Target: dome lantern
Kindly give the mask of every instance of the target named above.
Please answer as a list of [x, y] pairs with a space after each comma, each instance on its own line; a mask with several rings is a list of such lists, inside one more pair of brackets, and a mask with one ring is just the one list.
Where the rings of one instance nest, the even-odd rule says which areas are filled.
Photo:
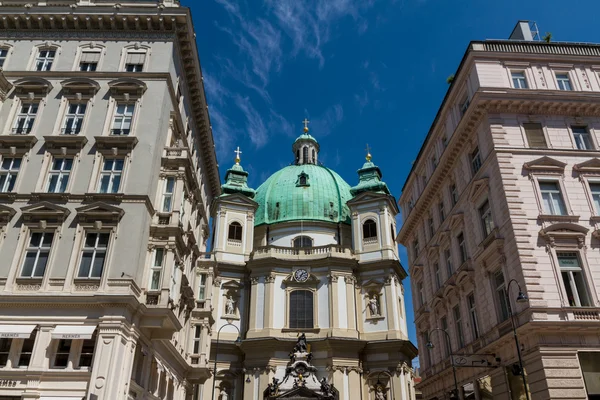
[[319, 145], [315, 138], [309, 134], [308, 124], [311, 122], [305, 118], [303, 122], [304, 125], [303, 132], [296, 140], [293, 145], [292, 149], [295, 156], [295, 165], [303, 165], [310, 164], [317, 165], [318, 161]]
[[255, 190], [247, 186], [248, 172], [244, 170], [240, 164], [240, 156], [241, 152], [238, 146], [234, 152], [236, 153], [235, 164], [231, 168], [227, 170], [225, 178], [226, 182], [222, 186], [222, 190], [224, 194], [240, 193], [250, 198], [253, 198], [255, 194]]

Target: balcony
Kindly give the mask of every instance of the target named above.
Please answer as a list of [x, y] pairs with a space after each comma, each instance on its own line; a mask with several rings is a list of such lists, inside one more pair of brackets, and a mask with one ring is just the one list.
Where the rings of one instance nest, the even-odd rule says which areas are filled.
[[271, 258], [287, 260], [315, 260], [329, 258], [353, 259], [354, 255], [350, 247], [341, 246], [332, 244], [323, 246], [301, 248], [297, 248], [274, 246], [266, 246], [260, 247], [253, 251], [250, 256], [250, 260], [258, 260]]

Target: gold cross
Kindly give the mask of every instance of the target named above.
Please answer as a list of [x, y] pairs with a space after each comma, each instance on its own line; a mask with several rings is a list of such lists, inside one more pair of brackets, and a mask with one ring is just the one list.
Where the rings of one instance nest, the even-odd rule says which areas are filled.
[[304, 132], [308, 132], [309, 130], [308, 125], [310, 122], [309, 120], [305, 118], [302, 122], [304, 125]]
[[233, 152], [236, 153], [235, 163], [236, 162], [238, 165], [240, 161], [240, 155], [242, 152], [239, 147], [239, 145], [236, 150]]

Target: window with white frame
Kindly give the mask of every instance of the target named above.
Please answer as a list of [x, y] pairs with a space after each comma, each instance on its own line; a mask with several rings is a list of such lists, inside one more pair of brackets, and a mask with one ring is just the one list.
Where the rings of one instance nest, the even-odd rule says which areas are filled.
[[457, 235], [457, 242], [459, 247], [459, 251], [461, 264], [465, 262], [466, 262], [468, 255], [467, 256], [467, 251], [465, 239], [464, 235], [462, 232]]
[[81, 54], [79, 65], [79, 70], [82, 71], [92, 72], [97, 70], [101, 55], [101, 51], [83, 50]]
[[50, 71], [52, 67], [56, 54], [56, 49], [39, 49], [35, 62], [35, 67], [36, 71]]
[[170, 279], [170, 297], [173, 301], [177, 301], [177, 300], [179, 296], [179, 282], [180, 268], [178, 264], [175, 264]]
[[600, 215], [600, 182], [590, 182], [589, 184], [590, 190], [596, 213], [596, 215]]
[[144, 66], [146, 59], [146, 51], [128, 51], [126, 55], [125, 67], [125, 71], [130, 72], [143, 72]]
[[175, 187], [175, 177], [167, 177], [165, 180], [162, 199], [162, 212], [170, 212], [172, 211], [174, 191]]
[[454, 271], [452, 260], [452, 254], [450, 248], [446, 248], [444, 251], [444, 258], [445, 258], [448, 275], [449, 277], [453, 275]]
[[436, 289], [440, 289], [442, 284], [442, 281], [440, 268], [438, 263], [435, 263], [434, 265], [435, 279], [436, 285]]
[[592, 305], [589, 294], [584, 273], [580, 264], [580, 259], [578, 253], [574, 252], [557, 252], [557, 257], [564, 288], [566, 292], [569, 306], [576, 307], [586, 307]]
[[55, 353], [53, 367], [56, 368], [67, 368], [69, 358], [71, 351], [73, 339], [59, 339], [57, 343], [56, 351]]
[[102, 232], [88, 232], [85, 237], [78, 274], [78, 278], [88, 278], [97, 279], [101, 278], [104, 269], [110, 234]]
[[122, 175], [124, 164], [124, 160], [120, 158], [113, 159], [105, 159], [103, 163], [101, 172], [100, 173], [100, 177], [98, 191], [100, 193], [117, 193], [119, 192]]
[[505, 321], [509, 316], [509, 308], [507, 301], [507, 297], [506, 286], [503, 272], [500, 270], [493, 275], [493, 283], [496, 294], [496, 298], [500, 322]]
[[193, 342], [193, 354], [200, 354], [201, 337], [201, 333], [202, 329], [201, 325], [196, 325], [195, 328]]
[[156, 248], [154, 252], [154, 257], [151, 268], [150, 273], [149, 290], [160, 290], [162, 285], [161, 286], [161, 281], [165, 260], [165, 248]]
[[573, 90], [568, 73], [564, 72], [562, 73], [556, 73], [555, 75], [557, 83], [558, 90], [569, 91]]
[[571, 128], [576, 146], [580, 150], [590, 150], [594, 149], [593, 144], [589, 130], [587, 126], [571, 126]]
[[206, 290], [207, 274], [205, 273], [200, 273], [198, 276], [198, 301], [202, 301], [206, 300]]
[[[446, 358], [450, 356], [450, 350], [448, 341], [446, 335], [442, 335], [443, 337], [442, 342], [443, 340], [444, 358]], [[447, 333], [449, 334], [448, 329], [448, 325], [447, 318], [448, 317], [444, 316], [440, 319], [441, 325], [441, 329]]]
[[476, 147], [470, 155], [470, 160], [473, 173], [474, 175], [478, 172], [482, 165], [481, 157], [480, 152], [478, 147]]
[[56, 158], [52, 160], [52, 161], [48, 176], [48, 182], [47, 193], [63, 193], [66, 191], [68, 184], [73, 165], [73, 159], [69, 158]]
[[377, 237], [377, 225], [375, 221], [371, 219], [367, 219], [363, 224], [362, 228], [363, 230], [363, 240], [368, 241], [369, 239], [374, 241]]
[[54, 236], [54, 232], [31, 232], [28, 245], [25, 251], [25, 254], [20, 276], [23, 278], [43, 278], [48, 262]]
[[527, 89], [528, 87], [527, 81], [526, 79], [525, 72], [523, 71], [511, 71], [511, 75], [513, 86], [514, 88], [519, 89]]
[[566, 215], [567, 213], [565, 204], [560, 185], [557, 181], [539, 181], [539, 186], [542, 198], [543, 204], [544, 212], [549, 215]]
[[22, 159], [20, 158], [4, 158], [0, 167], [0, 192], [5, 193], [13, 191], [20, 168]]
[[483, 230], [484, 238], [488, 236], [492, 232], [494, 228], [494, 224], [492, 216], [491, 208], [488, 200], [486, 200], [479, 209], [480, 218]]
[[458, 347], [459, 349], [464, 347], [464, 339], [461, 314], [459, 305], [457, 305], [453, 307], [453, 313], [454, 319], [457, 338]]
[[472, 291], [467, 297], [467, 302], [469, 310], [469, 314], [471, 322], [473, 336], [475, 340], [480, 336], [478, 323], [476, 306], [474, 294]]
[[8, 55], [9, 49], [5, 48], [0, 48], [0, 68], [3, 68], [6, 61]]
[[524, 129], [528, 144], [530, 148], [548, 148], [542, 125], [539, 123], [523, 123], [523, 129]]
[[79, 134], [81, 131], [84, 118], [87, 106], [85, 103], [74, 103], [68, 105], [67, 112], [65, 119], [64, 125], [61, 132], [62, 134], [73, 135]]
[[314, 296], [313, 292], [309, 290], [295, 290], [289, 293], [289, 327], [293, 329], [312, 329], [314, 326], [314, 309], [313, 311]]
[[20, 105], [20, 107], [12, 131], [13, 134], [27, 134], [31, 133], [38, 112], [39, 104], [37, 103], [24, 103]]
[[134, 103], [118, 103], [115, 108], [115, 111], [111, 131], [111, 135], [119, 135], [126, 136], [131, 133], [131, 127], [134, 113], [135, 105]]

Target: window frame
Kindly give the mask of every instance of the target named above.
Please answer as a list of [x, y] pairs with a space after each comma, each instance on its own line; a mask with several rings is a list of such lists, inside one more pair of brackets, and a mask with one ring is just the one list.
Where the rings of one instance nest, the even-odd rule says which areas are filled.
[[[103, 155], [99, 166], [98, 177], [96, 185], [96, 192], [103, 194], [115, 194], [124, 192], [123, 188], [124, 182], [125, 172], [127, 161], [127, 157], [111, 157]], [[108, 185], [106, 191], [102, 191], [103, 179], [107, 175], [109, 179]], [[119, 179], [116, 192], [114, 189], [114, 180], [117, 175]], [[110, 170], [105, 169], [106, 164], [109, 160], [113, 162]], [[115, 170], [114, 168], [118, 161], [121, 161], [121, 170]]]
[[[152, 252], [149, 271], [148, 287], [148, 291], [160, 291], [162, 288], [162, 281], [167, 255], [167, 249], [164, 247], [156, 247]], [[154, 279], [156, 273], [158, 273], [157, 286], [153, 287]]]
[[462, 314], [460, 308], [460, 302], [452, 308], [453, 319], [455, 324], [455, 328], [457, 343], [457, 349], [461, 349], [465, 346], [464, 333], [462, 323]]
[[207, 290], [206, 292], [208, 277], [208, 273], [204, 272], [202, 272], [197, 274], [197, 285], [196, 285], [198, 289], [197, 300], [199, 302], [205, 302], [207, 297]]
[[243, 240], [244, 228], [242, 224], [238, 221], [232, 221], [228, 224], [227, 239], [229, 241], [233, 241], [240, 242]]
[[[510, 72], [510, 76], [512, 84], [512, 88], [517, 89], [529, 89], [529, 86], [526, 72], [525, 70], [511, 69]], [[516, 84], [515, 79], [515, 74], [520, 74], [522, 75], [522, 79], [524, 82], [524, 87], [518, 78], [517, 77], [517, 81], [519, 81], [519, 85]]]
[[[587, 272], [582, 259], [583, 259], [581, 252], [579, 250], [571, 249], [571, 251], [564, 249], [558, 249], [555, 254], [561, 286], [561, 290], [565, 296], [566, 303], [565, 306], [570, 307], [594, 307], [595, 305], [593, 295], [589, 285]], [[569, 255], [570, 258], [575, 258], [577, 262], [577, 267], [565, 267], [561, 266], [561, 255]], [[572, 272], [579, 272], [581, 275], [580, 282], [583, 286], [583, 297], [580, 291], [580, 289]], [[569, 278], [568, 287], [563, 274], [566, 272]], [[573, 299], [575, 304], [571, 304], [571, 300], [569, 298], [569, 294], [574, 295]], [[582, 300], [585, 300], [585, 306]]]
[[102, 64], [106, 53], [106, 46], [96, 43], [86, 43], [88, 44], [83, 44], [78, 47], [76, 56], [72, 67], [72, 71], [81, 71], [80, 67], [82, 62], [83, 54], [87, 52], [88, 53], [99, 53], [99, 57], [96, 67], [95, 71], [86, 71], [89, 72], [96, 72], [101, 71]]
[[[316, 306], [317, 300], [315, 291], [310, 288], [304, 287], [295, 287], [288, 291], [287, 296], [288, 303], [287, 312], [287, 328], [291, 330], [301, 331], [308, 330], [312, 330], [317, 328], [318, 322], [318, 315], [316, 312]], [[312, 315], [310, 319], [312, 322], [312, 326], [296, 326], [292, 327], [292, 295], [297, 292], [304, 292], [306, 297], [309, 298], [308, 294], [310, 294]], [[305, 312], [307, 311], [305, 308]]]
[[[56, 65], [58, 61], [58, 57], [60, 53], [60, 47], [55, 45], [49, 45], [45, 44], [43, 45], [37, 46], [37, 50], [33, 53], [33, 62], [30, 68], [28, 68], [32, 71], [41, 72], [48, 72], [56, 70]], [[47, 56], [43, 58], [43, 66], [47, 66], [47, 61], [51, 60], [50, 66], [46, 69], [42, 68], [43, 69], [38, 69], [38, 65], [41, 59], [42, 59], [41, 54], [42, 52], [46, 52], [51, 51], [55, 53], [51, 58]]]
[[[108, 136], [121, 137], [128, 137], [133, 136], [134, 124], [137, 112], [138, 112], [137, 101], [133, 100], [115, 100], [114, 108], [110, 119]], [[117, 118], [122, 118], [121, 123], [121, 127], [118, 129], [114, 128]], [[124, 123], [129, 118], [129, 129], [123, 129]], [[122, 114], [118, 114], [120, 105], [125, 107]], [[128, 107], [132, 107], [131, 114], [127, 114]], [[115, 131], [119, 131], [121, 133], [116, 134]], [[126, 131], [128, 133], [123, 133]]]
[[[113, 242], [113, 232], [105, 230], [86, 229], [82, 234], [82, 239], [78, 251], [79, 253], [78, 260], [75, 271], [75, 280], [98, 281], [102, 282], [104, 277], [107, 276], [106, 271], [110, 256], [110, 252]], [[94, 269], [94, 263], [98, 250], [104, 249], [104, 257], [100, 276], [91, 276]], [[81, 271], [84, 253], [92, 251], [92, 257], [87, 275], [88, 276], [81, 276]], [[95, 242], [94, 247], [87, 247], [86, 243], [88, 235], [97, 235]], [[105, 247], [98, 247], [100, 235], [107, 234], [108, 236]]]
[[[31, 229], [28, 233], [20, 263], [19, 271], [17, 279], [30, 280], [43, 280], [50, 266], [52, 258], [56, 235], [56, 231], [51, 229], [43, 230]], [[31, 273], [26, 276], [23, 274], [28, 253], [35, 252], [35, 259], [34, 264], [32, 267]], [[36, 275], [35, 272], [38, 267], [37, 263], [41, 252], [47, 253], [46, 263], [44, 264], [42, 275]], [[40, 243], [38, 246], [32, 246], [31, 243], [34, 234], [41, 234]], [[48, 247], [43, 246], [47, 234], [51, 235], [50, 243]]]
[[1, 59], [5, 60], [1, 63], [0, 62], [0, 67], [4, 70], [6, 70], [6, 66], [13, 52], [13, 46], [9, 44], [5, 43], [0, 43], [0, 51], [6, 51], [6, 54], [3, 58], [0, 54], [0, 61]]
[[479, 146], [475, 146], [475, 147], [469, 154], [469, 162], [471, 171], [473, 176], [475, 176], [481, 169], [483, 165], [483, 162], [480, 149]]
[[[174, 205], [175, 195], [177, 184], [177, 178], [174, 176], [165, 176], [163, 179], [163, 185], [160, 196], [161, 201], [160, 202], [160, 212], [165, 213], [172, 213]], [[173, 186], [171, 191], [168, 192], [169, 184], [172, 180]], [[169, 206], [167, 210], [165, 206], [165, 201], [169, 198]]]
[[[502, 323], [510, 318], [510, 306], [507, 301], [507, 286], [504, 271], [500, 268], [490, 274], [491, 278], [492, 288], [495, 294], [496, 310], [498, 321], [498, 323]], [[500, 284], [498, 277], [502, 274], [502, 281]]]
[[[12, 156], [8, 157], [7, 156], [3, 156], [0, 161], [0, 183], [0, 193], [14, 193], [18, 192], [18, 186], [20, 173], [23, 167], [25, 157]], [[19, 167], [16, 169], [13, 168], [15, 160], [19, 160]], [[9, 164], [8, 169], [4, 169], [4, 165], [7, 160], [12, 160]], [[10, 186], [11, 181], [10, 177], [14, 177], [14, 180], [12, 182], [12, 189]], [[5, 180], [2, 182], [3, 178]]]
[[[595, 216], [600, 216], [600, 177], [596, 177], [591, 179], [584, 179], [585, 183], [584, 185], [587, 186], [586, 191], [588, 193], [590, 201], [592, 214]], [[592, 189], [592, 185], [599, 187], [597, 193]], [[597, 195], [597, 200], [596, 198]]]
[[471, 324], [471, 329], [474, 341], [480, 337], [480, 332], [478, 319], [477, 314], [477, 305], [475, 299], [475, 295], [474, 291], [473, 291], [466, 295], [468, 310], [469, 308], [469, 313]]
[[[594, 140], [594, 133], [589, 125], [581, 124], [570, 124], [568, 128], [572, 138], [575, 150], [586, 151], [591, 151], [596, 150], [597, 146]], [[579, 129], [583, 127], [584, 133], [580, 132], [575, 133], [575, 129]], [[581, 143], [584, 147], [580, 147]]]
[[452, 258], [452, 254], [451, 247], [449, 246], [443, 250], [447, 272], [449, 275], [449, 277], [453, 275], [455, 271]]
[[481, 225], [483, 239], [487, 238], [494, 230], [496, 226], [495, 225], [493, 215], [492, 206], [489, 199], [485, 199], [478, 208], [478, 212], [480, 221], [480, 227]]
[[[527, 120], [520, 123], [524, 140], [528, 147], [534, 149], [548, 149], [552, 148], [550, 142], [545, 124], [539, 121], [535, 121]], [[544, 142], [545, 147], [533, 146], [532, 143], [533, 142], [530, 138], [526, 125], [539, 125], [542, 135]], [[529, 132], [531, 133], [533, 127], [530, 128]]]
[[[363, 242], [368, 243], [376, 242], [378, 239], [378, 225], [376, 220], [372, 218], [366, 218], [361, 225], [362, 236]], [[366, 236], [365, 233], [367, 233], [371, 236]]]
[[[564, 91], [575, 91], [574, 82], [571, 75], [570, 71], [555, 70], [554, 73], [554, 79], [556, 87], [557, 90]], [[566, 76], [566, 82], [568, 82], [569, 89], [564, 88], [564, 79], [559, 79], [559, 75], [564, 76]]]
[[[298, 249], [305, 248], [309, 248], [313, 247], [314, 242], [313, 238], [307, 235], [298, 235], [292, 239], [292, 248]], [[300, 246], [297, 246], [296, 243], [297, 240], [300, 240]], [[309, 245], [307, 246], [303, 244], [307, 244], [306, 239], [308, 239]]]
[[[135, 44], [126, 46], [122, 49], [121, 54], [121, 59], [119, 65], [119, 71], [124, 72], [133, 73], [148, 72], [149, 70], [150, 59], [152, 52], [151, 46], [143, 45], [136, 43]], [[127, 71], [126, 67], [127, 65], [127, 59], [129, 53], [145, 53], [145, 59], [143, 64], [142, 71]]]
[[[70, 193], [70, 189], [74, 178], [73, 178], [76, 162], [76, 157], [51, 155], [49, 158], [48, 169], [46, 173], [46, 177], [44, 187], [44, 191], [47, 193], [53, 193], [57, 194], [62, 193]], [[51, 191], [52, 179], [56, 174], [57, 180], [55, 184], [55, 189], [58, 188], [58, 191], [55, 190]], [[53, 169], [56, 160], [62, 160], [60, 169]], [[66, 160], [71, 160], [71, 164], [70, 169], [62, 169], [65, 165]], [[62, 183], [65, 176], [66, 176], [67, 182], [64, 186], [64, 190], [61, 191]]]
[[[24, 101], [20, 99], [15, 103], [16, 107], [15, 115], [10, 125], [10, 134], [15, 135], [31, 135], [35, 134], [37, 124], [40, 118], [41, 106], [42, 102], [38, 99]], [[31, 112], [31, 107], [36, 106], [35, 114]], [[22, 111], [25, 106], [28, 106], [28, 111], [24, 113]], [[33, 121], [28, 127], [24, 127], [28, 121]], [[22, 127], [18, 122], [22, 119], [24, 122]]]
[[466, 238], [463, 232], [459, 232], [456, 236], [456, 241], [460, 256], [460, 265], [464, 264], [468, 260], [469, 256], [468, 255], [468, 251], [466, 242]]
[[440, 267], [438, 262], [436, 262], [433, 264], [434, 274], [434, 278], [436, 285], [436, 291], [440, 289], [443, 285]]
[[[567, 202], [567, 198], [561, 180], [555, 178], [546, 177], [537, 179], [537, 188], [539, 192], [540, 199], [541, 213], [543, 215], [562, 216], [566, 216], [571, 215], [570, 208]], [[552, 183], [556, 185], [559, 197], [561, 204], [564, 209], [560, 213], [553, 212], [553, 202], [549, 203], [552, 209], [547, 209], [545, 205], [545, 201], [544, 196], [546, 192], [551, 194], [557, 192], [548, 192], [542, 189], [542, 183]], [[550, 199], [553, 200], [555, 196], [551, 196]]]
[[[68, 99], [65, 99], [66, 101], [64, 113], [62, 119], [59, 130], [60, 135], [74, 136], [84, 134], [86, 126], [87, 118], [90, 108], [91, 108], [88, 99], [83, 99], [80, 101]], [[77, 131], [77, 124], [73, 134], [73, 127], [70, 127], [71, 131], [67, 134], [67, 129], [70, 129], [67, 126], [70, 116], [73, 116], [73, 122], [81, 121]], [[86, 108], [82, 113], [71, 113], [70, 110], [72, 106], [76, 106], [78, 110], [82, 106]]]

